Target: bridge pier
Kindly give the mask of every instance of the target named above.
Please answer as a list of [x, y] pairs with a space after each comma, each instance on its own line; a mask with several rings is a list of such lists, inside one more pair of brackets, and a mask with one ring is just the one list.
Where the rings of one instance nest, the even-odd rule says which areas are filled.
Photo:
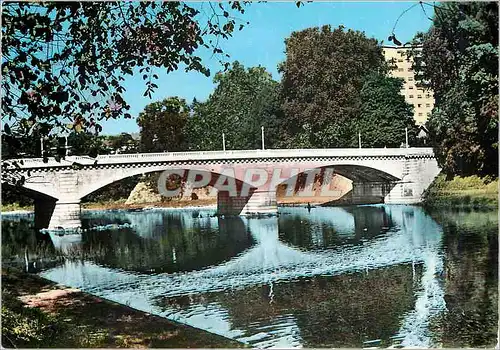
[[76, 201], [66, 202], [57, 201], [48, 228], [51, 229], [59, 228], [61, 227], [65, 229], [72, 229], [81, 227], [81, 221], [80, 216], [81, 212], [80, 201]]
[[223, 215], [241, 215], [264, 214], [277, 214], [276, 190], [263, 190], [255, 189], [250, 191], [249, 196], [242, 196], [238, 194], [237, 196], [231, 196], [229, 192], [225, 191], [219, 191], [217, 197], [217, 213]]
[[53, 229], [61, 228], [68, 229], [74, 229], [82, 226], [80, 217], [81, 209], [79, 200], [73, 201], [38, 200], [35, 200], [35, 229], [45, 229], [43, 228]]

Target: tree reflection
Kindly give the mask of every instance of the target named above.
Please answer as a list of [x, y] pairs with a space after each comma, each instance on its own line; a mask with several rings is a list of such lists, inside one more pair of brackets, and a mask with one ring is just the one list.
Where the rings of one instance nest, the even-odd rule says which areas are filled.
[[2, 264], [22, 268], [30, 272], [35, 272], [45, 268], [54, 267], [62, 263], [62, 256], [55, 248], [48, 234], [44, 234], [35, 229], [32, 218], [28, 217], [14, 217], [12, 218], [3, 216], [1, 224], [2, 232]]
[[443, 243], [445, 247], [445, 298], [448, 310], [441, 319], [436, 322], [435, 327], [441, 335], [444, 347], [480, 347], [485, 346], [492, 347], [497, 343], [498, 315], [498, 213], [494, 211], [477, 211], [463, 210], [451, 212], [443, 210], [431, 212], [432, 217], [442, 225], [444, 230]]
[[[170, 215], [164, 212], [162, 218], [153, 225], [116, 230], [96, 231], [88, 231], [83, 234], [83, 245], [82, 249], [85, 259], [89, 259], [101, 265], [145, 273], [155, 273], [198, 270], [207, 267], [217, 265], [234, 257], [254, 244], [251, 235], [247, 231], [241, 218], [237, 217], [225, 218], [216, 218], [202, 222], [198, 218], [188, 217], [184, 215]], [[141, 219], [145, 219], [150, 213], [144, 212]], [[186, 223], [186, 219], [194, 222]]]

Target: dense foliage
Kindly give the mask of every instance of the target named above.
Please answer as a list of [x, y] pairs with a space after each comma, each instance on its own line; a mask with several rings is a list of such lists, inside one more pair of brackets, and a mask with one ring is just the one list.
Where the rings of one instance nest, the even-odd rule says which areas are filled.
[[189, 108], [185, 100], [178, 97], [170, 97], [161, 101], [152, 103], [146, 106], [143, 112], [140, 113], [137, 122], [140, 128], [140, 148], [141, 152], [171, 152], [183, 150], [184, 146], [184, 138], [183, 131], [189, 115]]
[[405, 128], [409, 129], [408, 130], [410, 145], [414, 144], [417, 131], [413, 117], [413, 106], [406, 102], [404, 96], [400, 94], [403, 84], [403, 80], [385, 75], [374, 73], [365, 78], [364, 84], [360, 92], [361, 105], [360, 109], [359, 116], [353, 120], [354, 129], [361, 134], [362, 143], [362, 147], [400, 147], [405, 141]]
[[10, 145], [9, 155], [15, 156], [17, 151], [31, 153], [30, 142], [54, 134], [69, 133], [82, 130], [101, 131], [99, 122], [104, 119], [130, 116], [127, 112], [129, 106], [123, 97], [125, 76], [140, 73], [146, 85], [144, 96], [150, 96], [158, 87], [155, 82], [160, 71], [172, 72], [180, 67], [210, 75], [198, 54], [198, 48], [205, 47], [220, 56], [219, 38], [230, 37], [238, 24], [233, 15], [244, 12], [244, 6], [238, 2], [220, 3], [207, 9], [178, 2], [5, 2], [2, 6], [2, 121], [4, 125], [4, 141]]
[[436, 6], [432, 26], [428, 32], [418, 36], [416, 41], [422, 43], [422, 50], [415, 60], [415, 68], [423, 82], [434, 91], [435, 107], [427, 123], [431, 136], [435, 143], [435, 152], [439, 163], [450, 178], [455, 174], [464, 176], [475, 174], [486, 175], [496, 175], [498, 171], [498, 4], [491, 2], [474, 2], [468, 3], [446, 2]]
[[266, 147], [272, 147], [276, 145], [278, 125], [280, 114], [278, 82], [274, 81], [271, 75], [262, 67], [252, 67], [247, 69], [238, 62], [234, 62], [231, 68], [225, 73], [218, 73], [213, 80], [218, 85], [205, 103], [193, 102], [193, 115], [189, 120], [186, 130], [186, 136], [189, 142], [188, 147], [194, 150], [222, 150], [222, 133], [225, 133], [227, 149], [256, 149], [261, 148], [261, 127], [264, 126]]
[[366, 75], [373, 73], [385, 73], [387, 68], [381, 48], [375, 39], [368, 39], [362, 32], [345, 29], [341, 26], [333, 30], [328, 25], [321, 28], [309, 28], [298, 32], [294, 32], [285, 40], [286, 48], [286, 60], [278, 67], [283, 76], [281, 93], [283, 113], [287, 116], [280, 125], [284, 133], [282, 137], [284, 146], [299, 147], [346, 147], [357, 146], [357, 132], [352, 121], [360, 115], [360, 94]]

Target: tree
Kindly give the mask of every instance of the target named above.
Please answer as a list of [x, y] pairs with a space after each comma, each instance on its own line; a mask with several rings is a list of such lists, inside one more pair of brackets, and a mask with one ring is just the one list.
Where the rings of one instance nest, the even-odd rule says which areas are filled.
[[220, 38], [227, 38], [231, 36], [238, 22], [233, 15], [244, 13], [244, 4], [238, 2], [220, 3], [216, 6], [209, 4], [208, 14], [201, 4], [195, 7], [179, 2], [6, 2], [2, 4], [2, 118], [5, 142], [11, 144], [11, 152], [18, 151], [30, 152], [30, 148], [22, 141], [27, 138], [85, 130], [100, 132], [99, 122], [104, 119], [122, 117], [132, 117], [127, 112], [129, 106], [122, 96], [125, 90], [123, 86], [124, 76], [135, 74], [141, 74], [146, 86], [144, 96], [150, 96], [157, 87], [158, 71], [170, 72], [182, 67], [209, 75], [209, 70], [204, 66], [197, 52], [200, 47], [208, 48], [220, 57], [223, 53], [218, 44]]
[[134, 139], [131, 134], [123, 132], [118, 135], [111, 135], [106, 137], [105, 144], [110, 148], [112, 153], [135, 153], [139, 151], [139, 141]]
[[497, 175], [498, 169], [498, 4], [483, 2], [461, 3], [447, 2], [435, 7], [435, 13], [432, 26], [427, 33], [419, 34], [414, 41], [422, 45], [421, 53], [415, 52], [415, 69], [418, 77], [423, 81], [423, 85], [432, 89], [435, 97], [435, 106], [427, 124], [439, 164], [448, 176], [459, 175]]
[[[105, 144], [105, 137], [96, 134], [88, 131], [82, 131], [80, 132], [71, 134], [68, 138], [69, 154], [72, 155], [80, 155], [85, 156], [96, 157], [99, 155], [108, 154], [112, 152]], [[44, 144], [49, 144], [51, 140], [47, 140]]]
[[144, 111], [140, 113], [137, 122], [140, 128], [140, 146], [141, 152], [163, 152], [167, 151], [171, 152], [183, 150], [184, 146], [184, 136], [183, 131], [189, 115], [189, 109], [185, 100], [178, 97], [170, 97], [162, 101], [149, 104], [145, 107]]
[[375, 39], [368, 39], [362, 31], [344, 30], [343, 25], [332, 31], [329, 25], [321, 28], [309, 28], [302, 31], [294, 32], [285, 40], [286, 48], [286, 60], [278, 67], [282, 75], [282, 87], [281, 92], [283, 113], [287, 116], [282, 123], [284, 146], [293, 147], [345, 147], [357, 145], [357, 134], [349, 121], [358, 115], [360, 103], [359, 96], [366, 75], [375, 72], [383, 74], [388, 70], [380, 47]]
[[361, 134], [363, 147], [398, 147], [405, 142], [405, 128], [408, 128], [410, 141], [414, 140], [416, 136], [417, 130], [413, 116], [413, 106], [405, 101], [404, 95], [399, 94], [404, 84], [402, 79], [379, 74], [371, 74], [366, 78], [360, 93], [361, 103], [360, 113], [358, 118], [354, 119], [355, 130]]
[[261, 127], [264, 126], [265, 132], [266, 147], [272, 148], [276, 144], [278, 124], [280, 118], [279, 99], [279, 83], [273, 80], [271, 75], [262, 66], [246, 68], [237, 61], [225, 72], [216, 74], [213, 82], [218, 85], [205, 103], [193, 102], [193, 115], [189, 120], [186, 130], [188, 137], [190, 149], [211, 150], [222, 150], [222, 135], [224, 131], [226, 138], [226, 145], [228, 149], [252, 149], [261, 148]]

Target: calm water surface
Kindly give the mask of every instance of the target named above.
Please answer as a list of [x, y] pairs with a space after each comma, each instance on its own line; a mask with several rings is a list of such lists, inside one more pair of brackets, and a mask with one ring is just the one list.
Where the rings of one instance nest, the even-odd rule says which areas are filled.
[[426, 211], [420, 207], [378, 205], [329, 208], [281, 208], [278, 217], [254, 218], [217, 218], [210, 209], [162, 209], [137, 212], [117, 211], [93, 211], [83, 213], [84, 233], [63, 236], [37, 233], [32, 229], [34, 217], [3, 215], [2, 220], [2, 250], [4, 263], [17, 263], [44, 277], [132, 307], [244, 342], [256, 347], [297, 347], [492, 346], [496, 344], [498, 309], [498, 217], [496, 211]]

